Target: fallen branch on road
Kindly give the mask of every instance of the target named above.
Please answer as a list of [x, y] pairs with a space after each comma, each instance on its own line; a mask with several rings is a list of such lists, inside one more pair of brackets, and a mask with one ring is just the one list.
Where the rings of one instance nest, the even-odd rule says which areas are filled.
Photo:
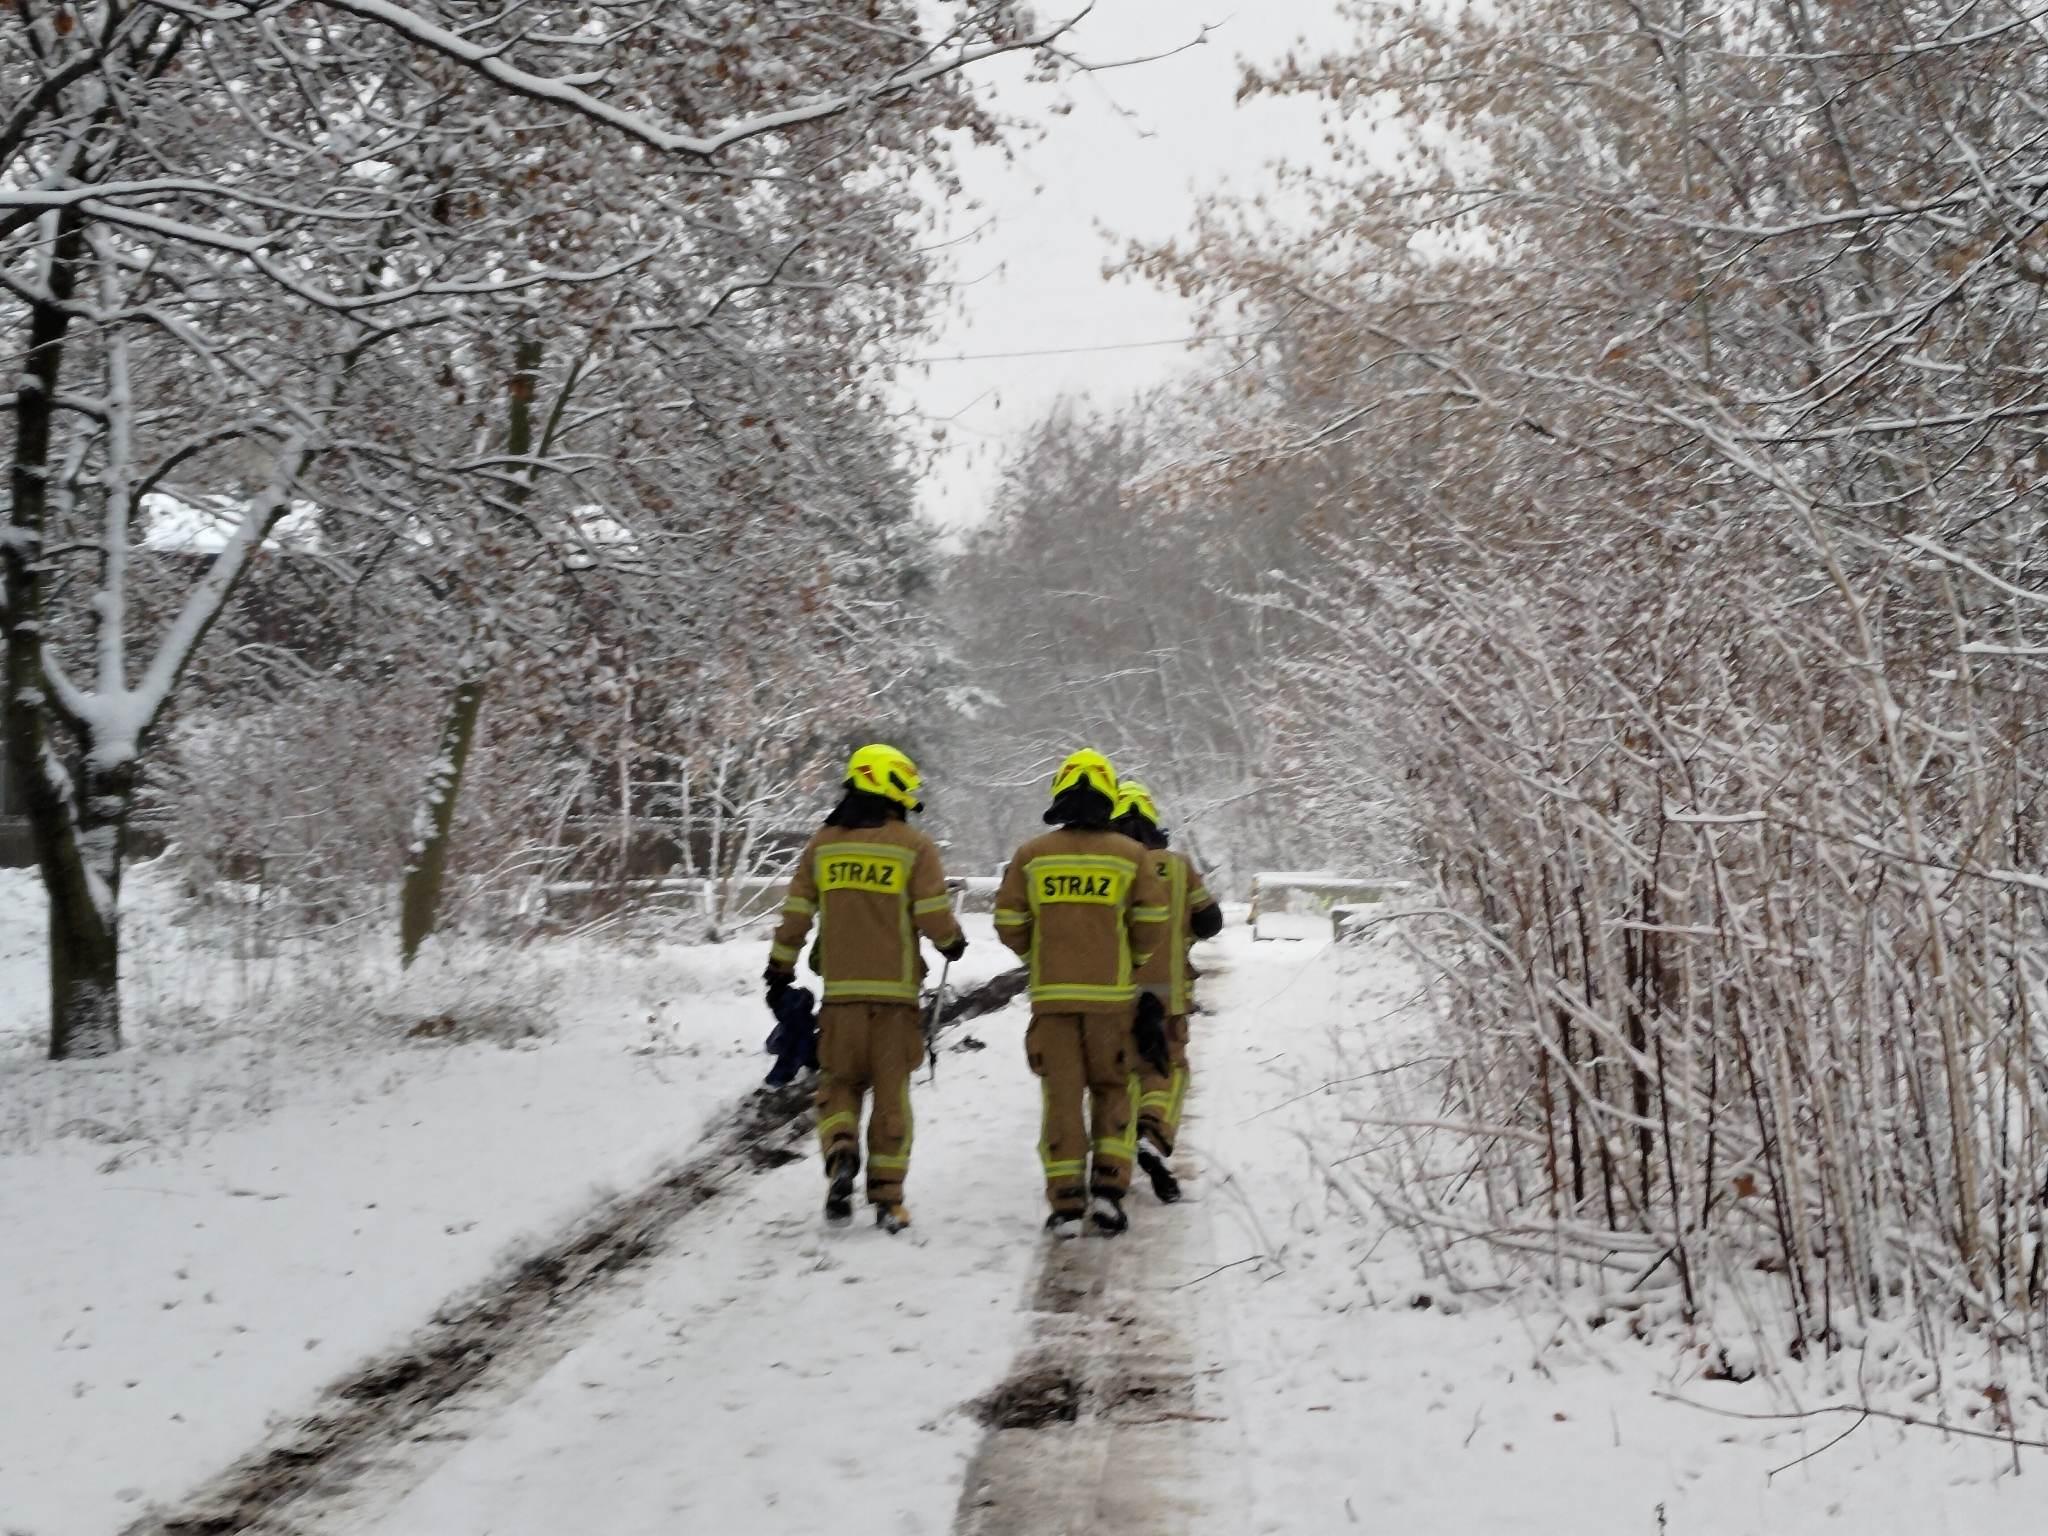
[[1219, 1266], [1192, 1280], [1167, 1287], [1168, 1291], [1176, 1291], [1194, 1286], [1218, 1274], [1243, 1265], [1263, 1262], [1268, 1257], [1263, 1252]]

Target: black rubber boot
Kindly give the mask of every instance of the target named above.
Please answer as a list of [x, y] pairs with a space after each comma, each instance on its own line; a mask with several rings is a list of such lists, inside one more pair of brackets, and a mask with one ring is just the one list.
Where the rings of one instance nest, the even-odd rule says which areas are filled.
[[1064, 1240], [1076, 1238], [1081, 1234], [1082, 1222], [1080, 1213], [1053, 1212], [1048, 1217], [1044, 1225], [1044, 1231], [1056, 1240]]
[[859, 1169], [858, 1158], [848, 1153], [839, 1153], [830, 1164], [830, 1180], [824, 1214], [829, 1223], [842, 1224], [849, 1222], [853, 1214], [852, 1195]]
[[1098, 1235], [1108, 1237], [1120, 1235], [1127, 1230], [1129, 1223], [1119, 1198], [1105, 1192], [1097, 1192], [1092, 1198], [1089, 1215], [1091, 1226]]
[[1179, 1181], [1164, 1160], [1149, 1148], [1141, 1148], [1137, 1155], [1138, 1162], [1150, 1181], [1155, 1196], [1162, 1204], [1177, 1203], [1183, 1197]]

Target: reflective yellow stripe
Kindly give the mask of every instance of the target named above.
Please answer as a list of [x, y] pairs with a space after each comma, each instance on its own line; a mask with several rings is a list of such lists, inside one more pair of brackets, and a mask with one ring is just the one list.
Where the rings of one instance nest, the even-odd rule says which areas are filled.
[[1050, 1087], [1046, 1080], [1041, 1077], [1042, 1129], [1038, 1152], [1045, 1178], [1049, 1182], [1064, 1179], [1079, 1179], [1085, 1174], [1085, 1164], [1082, 1160], [1054, 1161], [1050, 1151], [1050, 1134], [1052, 1111]]
[[1059, 854], [1032, 859], [1026, 866], [1027, 893], [1032, 906], [1077, 904], [1119, 907], [1125, 905], [1137, 870], [1133, 861], [1112, 856]]
[[1099, 1002], [1128, 1003], [1134, 1001], [1137, 989], [1129, 984], [1108, 986], [1077, 984], [1038, 984], [1029, 989], [1033, 1002]]
[[1030, 922], [1031, 918], [1028, 912], [1005, 909], [997, 909], [994, 915], [994, 921], [997, 926], [1020, 926]]
[[854, 1112], [842, 1112], [822, 1119], [817, 1127], [819, 1140], [828, 1146], [834, 1138], [834, 1133], [842, 1128], [858, 1129], [858, 1114]]
[[821, 860], [838, 857], [850, 857], [885, 860], [906, 863], [914, 862], [915, 850], [906, 846], [889, 843], [872, 844], [857, 842], [828, 842], [819, 844], [815, 854], [816, 859]]
[[1152, 922], [1163, 923], [1168, 921], [1171, 915], [1170, 907], [1149, 907], [1132, 907], [1131, 912], [1132, 920], [1138, 922]]
[[798, 957], [799, 947], [777, 944], [771, 947], [770, 959], [772, 963], [783, 965], [793, 965]]
[[821, 846], [816, 856], [815, 877], [821, 892], [854, 891], [901, 896], [907, 892], [913, 857], [909, 850], [886, 845], [867, 845], [835, 843]]
[[951, 898], [944, 894], [916, 901], [913, 906], [913, 912], [917, 915], [927, 915], [951, 910]]
[[914, 982], [898, 982], [882, 979], [859, 979], [851, 978], [835, 981], [828, 978], [824, 986], [824, 1001], [900, 1001], [917, 1002], [920, 991]]
[[910, 1078], [905, 1076], [902, 1093], [902, 1108], [904, 1127], [903, 1137], [899, 1151], [893, 1154], [871, 1154], [869, 1161], [871, 1171], [881, 1173], [903, 1173], [907, 1171], [911, 1158], [912, 1143], [914, 1139], [914, 1120], [911, 1103]]
[[1169, 903], [1173, 910], [1173, 926], [1168, 935], [1168, 965], [1170, 988], [1165, 1000], [1170, 1015], [1184, 1015], [1188, 1010], [1187, 951], [1192, 938], [1189, 922], [1189, 881], [1194, 878], [1192, 865], [1182, 856], [1170, 859]]
[[1127, 1163], [1135, 1160], [1137, 1124], [1135, 1116], [1128, 1132], [1123, 1136], [1101, 1139], [1094, 1144], [1094, 1152], [1099, 1165], [1105, 1158]]
[[793, 914], [808, 916], [815, 915], [818, 910], [817, 904], [810, 900], [794, 896], [788, 896], [781, 910], [785, 916]]
[[[918, 942], [914, 916], [910, 902], [906, 899], [898, 905], [898, 931], [900, 950], [900, 975], [902, 982], [910, 987], [915, 1001], [920, 975]], [[904, 890], [907, 895], [912, 864], [905, 863]]]

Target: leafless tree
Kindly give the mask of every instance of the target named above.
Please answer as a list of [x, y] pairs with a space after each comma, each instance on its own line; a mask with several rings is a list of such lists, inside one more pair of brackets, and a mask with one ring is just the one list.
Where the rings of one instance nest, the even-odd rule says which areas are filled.
[[[354, 0], [222, 6], [151, 0], [12, 6], [0, 37], [0, 271], [19, 358], [12, 393], [12, 492], [4, 540], [5, 727], [51, 902], [52, 1054], [93, 1056], [118, 1046], [118, 907], [122, 841], [149, 742], [210, 629], [295, 503], [376, 523], [392, 557], [464, 548], [461, 519], [485, 505], [495, 521], [517, 523], [546, 468], [534, 448], [572, 450], [587, 398], [564, 388], [532, 443], [488, 405], [535, 389], [554, 316], [576, 317], [558, 367], [592, 367], [613, 294], [631, 288], [629, 373], [643, 389], [677, 337], [715, 349], [728, 334], [713, 324], [763, 283], [800, 290], [814, 241], [844, 259], [875, 227], [839, 237], [814, 189], [835, 182], [829, 160], [860, 145], [843, 197], [906, 154], [915, 163], [937, 129], [978, 124], [960, 71], [996, 53], [1050, 49], [1064, 28], [1036, 26], [1005, 2], [957, 7], [943, 36], [926, 31], [908, 4], [836, 19], [792, 3], [734, 11], [649, 1], [485, 8]], [[233, 511], [205, 568], [152, 612], [137, 604], [136, 531], [151, 495], [164, 487]], [[706, 228], [745, 218], [752, 260], [708, 280], [689, 212], [703, 202]], [[500, 644], [487, 624], [471, 630], [473, 658]], [[656, 318], [641, 306], [665, 293], [675, 307]], [[771, 363], [731, 358], [725, 377]], [[486, 414], [459, 452], [463, 421]]]
[[[1337, 162], [1302, 168], [1288, 186], [1301, 226], [1278, 229], [1264, 208], [1222, 209], [1195, 238], [1143, 256], [1151, 270], [1282, 317], [1286, 343], [1247, 359], [1286, 405], [1256, 431], [1218, 430], [1214, 449], [1252, 476], [1344, 446], [1367, 471], [1320, 498], [1326, 563], [1288, 582], [1287, 610], [1318, 639], [1291, 656], [1305, 772], [1326, 805], [1390, 805], [1437, 890], [1413, 919], [1439, 965], [1449, 1051], [1391, 1140], [1377, 1197], [1427, 1238], [1483, 1236], [1516, 1268], [1585, 1266], [1670, 1292], [1697, 1317], [1714, 1289], [1775, 1275], [1796, 1339], [1826, 1343], [1873, 1316], [1963, 1320], [2041, 1349], [2044, 1284], [2043, 880], [2038, 835], [2043, 579], [2036, 531], [2047, 359], [2039, 340], [2047, 66], [2040, 11], [1999, 4], [1707, 8], [1691, 1], [1513, 0], [1495, 7], [1356, 8], [1360, 46], [1246, 82], [1328, 101]], [[1350, 744], [1368, 742], [1378, 762], [1362, 790]], [[1396, 152], [1366, 122], [1405, 126]]]

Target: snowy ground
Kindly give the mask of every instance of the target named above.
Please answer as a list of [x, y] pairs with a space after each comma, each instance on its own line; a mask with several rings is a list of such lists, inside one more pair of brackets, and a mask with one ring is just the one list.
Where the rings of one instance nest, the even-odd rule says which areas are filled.
[[[1257, 943], [1236, 923], [1213, 950], [1187, 1136], [1190, 1201], [1169, 1211], [1136, 1194], [1134, 1238], [1045, 1254], [1035, 1158], [1037, 1090], [1022, 1061], [1023, 1006], [962, 1026], [988, 1049], [943, 1054], [936, 1084], [918, 1083], [912, 1234], [820, 1230], [818, 1172], [808, 1160], [769, 1171], [684, 1220], [661, 1257], [620, 1287], [540, 1376], [462, 1402], [428, 1439], [321, 1509], [316, 1528], [366, 1536], [553, 1536], [602, 1512], [603, 1533], [939, 1533], [963, 1528], [997, 1439], [973, 1408], [1050, 1349], [1080, 1376], [1112, 1375], [1120, 1340], [1141, 1339], [1146, 1360], [1182, 1361], [1186, 1402], [1136, 1419], [1088, 1407], [1013, 1464], [1047, 1490], [996, 1530], [1149, 1532], [1678, 1533], [2034, 1533], [2046, 1463], [1999, 1445], [1870, 1422], [1825, 1451], [1853, 1418], [1749, 1422], [1710, 1413], [1783, 1413], [1789, 1399], [1759, 1384], [1707, 1380], [1696, 1355], [1561, 1326], [1536, 1306], [1411, 1304], [1428, 1291], [1404, 1243], [1325, 1195], [1303, 1148], [1349, 1142], [1345, 1094], [1320, 1090], [1348, 1072], [1336, 1033], [1413, 1028], [1412, 977], [1384, 954], [1334, 951], [1319, 938]], [[672, 1157], [759, 1073], [758, 943], [643, 954], [582, 953], [529, 961], [555, 986], [552, 1033], [513, 1044], [416, 1042], [349, 1029], [337, 1049], [254, 1050], [240, 1036], [76, 1072], [0, 1061], [0, 1101], [16, 1126], [0, 1149], [0, 1224], [15, 1255], [0, 1310], [10, 1361], [0, 1402], [0, 1531], [97, 1536], [215, 1471], [350, 1364], [391, 1343], [589, 1200]], [[265, 1058], [269, 1087], [211, 1118], [192, 1080], [247, 1070]], [[98, 1139], [69, 1122], [148, 1114], [157, 1103], [177, 1126], [160, 1138]], [[1000, 964], [984, 920], [973, 924], [975, 975]], [[1808, 1408], [1846, 1399], [1817, 1381], [1789, 1384]]]
[[[1264, 1252], [1285, 1267], [1243, 1265], [1203, 1283], [1222, 1290], [1231, 1329], [1233, 1397], [1247, 1443], [1256, 1532], [1558, 1533], [1562, 1536], [1797, 1536], [1834, 1529], [1870, 1536], [2040, 1532], [2048, 1458], [2024, 1451], [2018, 1480], [2010, 1447], [1870, 1421], [1828, 1451], [1855, 1416], [1749, 1423], [1713, 1413], [1784, 1414], [1792, 1404], [1762, 1384], [1708, 1380], [1697, 1354], [1569, 1328], [1540, 1309], [1469, 1303], [1450, 1316], [1399, 1239], [1325, 1199], [1302, 1146], [1307, 1137], [1325, 1150], [1352, 1142], [1339, 1095], [1318, 1090], [1355, 1070], [1330, 1030], [1396, 1031], [1412, 1023], [1414, 978], [1385, 956], [1282, 943], [1245, 946], [1234, 973], [1217, 981], [1204, 1034], [1202, 1143], [1248, 1198], [1219, 1202], [1217, 1264]], [[1855, 1397], [1818, 1380], [1783, 1384], [1808, 1410]]]
[[[0, 871], [0, 1228], [10, 1260], [0, 1292], [0, 1532], [55, 1536], [108, 1532], [217, 1471], [365, 1356], [406, 1336], [448, 1296], [477, 1284], [572, 1217], [689, 1151], [708, 1119], [759, 1082], [769, 1021], [758, 994], [766, 941], [636, 950], [565, 941], [511, 953], [455, 953], [402, 983], [368, 965], [345, 986], [286, 971], [251, 978], [216, 942], [171, 925], [172, 897], [144, 871], [128, 892], [129, 998], [137, 1046], [104, 1064], [43, 1063], [40, 906], [29, 872]], [[968, 921], [977, 948], [954, 976], [972, 982], [1009, 962], [983, 922]], [[414, 1026], [446, 1017], [458, 1033], [410, 1038]]]
[[726, 1203], [602, 1326], [519, 1402], [472, 1425], [473, 1438], [382, 1517], [360, 1526], [381, 1536], [441, 1536], [454, 1531], [551, 1536], [572, 1525], [602, 1488], [608, 1536], [677, 1531], [946, 1533], [964, 1468], [980, 1433], [961, 1406], [1004, 1376], [1023, 1323], [1017, 1305], [1036, 1251], [1035, 1090], [1023, 1069], [1011, 1014], [972, 1026], [997, 1047], [974, 1055], [945, 1054], [937, 1083], [919, 1090], [916, 1158], [909, 1187], [914, 1231], [894, 1239], [865, 1224], [830, 1233], [819, 1226], [820, 1175], [809, 1161], [765, 1176], [747, 1204]]

